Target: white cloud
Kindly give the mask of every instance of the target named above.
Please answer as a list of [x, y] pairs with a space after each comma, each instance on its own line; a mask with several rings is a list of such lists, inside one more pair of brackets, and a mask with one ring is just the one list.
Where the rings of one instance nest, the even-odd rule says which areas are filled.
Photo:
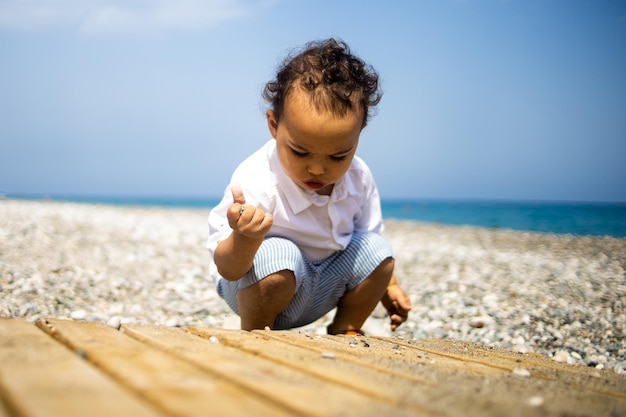
[[53, 27], [76, 27], [80, 32], [94, 35], [121, 33], [133, 33], [137, 34], [156, 33], [162, 30], [174, 29], [181, 30], [203, 30], [227, 21], [244, 18], [262, 9], [272, 5], [274, 1], [262, 0], [93, 0], [0, 0], [0, 28], [26, 30]]

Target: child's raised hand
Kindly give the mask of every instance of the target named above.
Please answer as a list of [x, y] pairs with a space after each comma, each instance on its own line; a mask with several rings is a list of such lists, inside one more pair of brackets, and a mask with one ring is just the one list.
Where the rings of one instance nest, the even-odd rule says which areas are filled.
[[411, 303], [409, 298], [406, 294], [396, 283], [393, 283], [388, 286], [386, 291], [381, 301], [383, 305], [389, 313], [391, 324], [391, 330], [394, 331], [404, 322], [408, 319], [408, 315], [411, 308]]
[[227, 216], [230, 226], [233, 230], [246, 237], [253, 239], [263, 238], [269, 231], [273, 223], [272, 213], [268, 213], [251, 205], [246, 205], [243, 192], [239, 186], [233, 186], [231, 190], [233, 197], [233, 203], [227, 212]]

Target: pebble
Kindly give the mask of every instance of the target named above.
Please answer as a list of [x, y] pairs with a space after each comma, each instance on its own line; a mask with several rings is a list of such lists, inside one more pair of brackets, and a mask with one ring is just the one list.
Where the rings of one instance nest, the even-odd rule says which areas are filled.
[[333, 352], [322, 352], [322, 358], [329, 359], [335, 359], [336, 356], [335, 355]]
[[566, 363], [571, 364], [575, 364], [579, 362], [580, 356], [580, 354], [578, 359], [571, 354], [567, 351], [563, 350], [559, 350], [554, 354], [553, 359], [558, 362]]
[[487, 326], [493, 323], [493, 319], [491, 317], [487, 316], [477, 316], [479, 317], [474, 317], [470, 320], [469, 325], [474, 328], [482, 328]]
[[166, 319], [165, 326], [170, 327], [177, 327], [179, 326], [179, 322], [178, 318], [171, 318], [167, 320]]
[[529, 378], [531, 375], [530, 373], [527, 369], [523, 368], [514, 368], [512, 372], [515, 375], [525, 378]]
[[121, 317], [117, 316], [113, 316], [115, 317], [112, 317], [108, 320], [107, 325], [118, 330], [121, 328]]
[[544, 400], [542, 397], [538, 396], [534, 396], [528, 399], [528, 405], [534, 408], [542, 406], [544, 404]]
[[[362, 329], [371, 336], [399, 336], [408, 341], [415, 339], [454, 339], [510, 349], [516, 352], [533, 352], [570, 363], [602, 369], [624, 375], [626, 350], [620, 335], [626, 334], [626, 290], [625, 267], [626, 239], [582, 237], [388, 220], [384, 233], [396, 255], [396, 277], [411, 299], [413, 307], [408, 320], [392, 335], [385, 311], [379, 305]], [[0, 317], [21, 317], [33, 322], [40, 318], [69, 318], [107, 323], [115, 316], [124, 317], [124, 323], [178, 326], [202, 326], [231, 329], [239, 328], [239, 319], [217, 294], [208, 272], [208, 253], [205, 247], [207, 210], [162, 209], [3, 199], [0, 203]], [[333, 312], [315, 322], [297, 330], [317, 335], [324, 334]]]
[[87, 318], [87, 314], [85, 310], [78, 310], [71, 312], [70, 317], [74, 320], [84, 320]]

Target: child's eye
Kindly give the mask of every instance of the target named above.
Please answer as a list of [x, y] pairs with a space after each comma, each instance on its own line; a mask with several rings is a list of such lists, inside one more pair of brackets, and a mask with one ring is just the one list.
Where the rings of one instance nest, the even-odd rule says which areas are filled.
[[308, 155], [305, 153], [299, 152], [292, 148], [291, 149], [292, 153], [297, 157], [302, 158], [306, 157]]
[[346, 158], [345, 154], [344, 156], [332, 156], [330, 157], [333, 161], [340, 162], [346, 159]]

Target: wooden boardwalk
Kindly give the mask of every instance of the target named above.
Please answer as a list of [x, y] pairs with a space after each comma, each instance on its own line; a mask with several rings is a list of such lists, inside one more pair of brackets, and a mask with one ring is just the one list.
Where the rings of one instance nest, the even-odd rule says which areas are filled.
[[626, 416], [626, 378], [612, 372], [558, 363], [535, 354], [523, 354], [457, 341], [415, 341], [357, 336], [319, 336], [290, 331], [264, 331], [246, 332], [194, 327], [185, 329], [124, 324], [119, 331], [104, 324], [50, 319], [31, 323], [21, 319], [0, 319], [0, 417], [225, 416], [546, 416]]

